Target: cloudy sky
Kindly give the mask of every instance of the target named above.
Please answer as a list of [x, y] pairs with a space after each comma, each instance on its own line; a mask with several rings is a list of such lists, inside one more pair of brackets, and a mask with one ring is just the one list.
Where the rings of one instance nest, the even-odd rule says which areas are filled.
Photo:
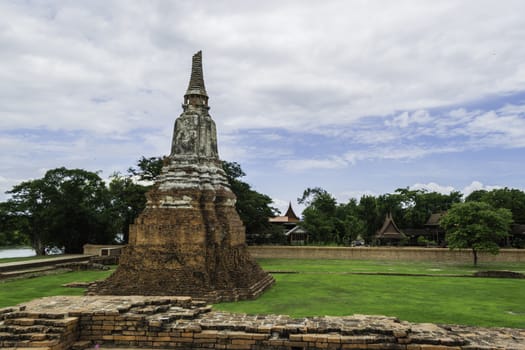
[[306, 187], [321, 186], [342, 202], [365, 193], [377, 195], [402, 187], [425, 188], [442, 192], [506, 186], [525, 190], [525, 1], [507, 1], [199, 1], [4, 1], [0, 4], [0, 201], [8, 197], [3, 193], [21, 181], [41, 177], [47, 170], [62, 166], [102, 172], [104, 178], [116, 171], [124, 172], [140, 158], [169, 154], [172, 128], [188, 84], [192, 54], [202, 49], [205, 81], [210, 100], [211, 114], [217, 124], [220, 158], [240, 163], [248, 176], [244, 179], [260, 192], [270, 195], [281, 209], [298, 198]]

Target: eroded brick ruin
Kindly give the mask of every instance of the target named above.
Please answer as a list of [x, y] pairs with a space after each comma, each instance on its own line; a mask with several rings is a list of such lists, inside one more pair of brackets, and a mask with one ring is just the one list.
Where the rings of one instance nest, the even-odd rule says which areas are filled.
[[184, 97], [183, 112], [175, 122], [171, 153], [166, 159], [161, 173], [154, 186], [147, 194], [146, 208], [130, 227], [129, 242], [121, 257], [118, 270], [106, 280], [90, 287], [90, 294], [113, 295], [178, 295], [204, 299], [211, 302], [255, 298], [275, 282], [272, 276], [262, 270], [248, 252], [245, 242], [245, 229], [235, 208], [236, 197], [230, 188], [218, 156], [216, 126], [209, 113], [208, 98], [204, 84], [201, 51], [193, 56], [190, 84]]
[[316, 317], [295, 319], [284, 315], [251, 315], [216, 312], [204, 303], [185, 297], [110, 296], [83, 297], [73, 296], [58, 296], [39, 299], [15, 307], [0, 309], [0, 347], [12, 350], [29, 349], [50, 350], [77, 350], [98, 348], [105, 349], [123, 348], [127, 349], [140, 348], [185, 350], [189, 349], [228, 350], [309, 350], [389, 349], [404, 350], [488, 350], [492, 349], [525, 350], [525, 330], [506, 328], [485, 328], [462, 326], [409, 323], [392, 317], [357, 315], [341, 317]]

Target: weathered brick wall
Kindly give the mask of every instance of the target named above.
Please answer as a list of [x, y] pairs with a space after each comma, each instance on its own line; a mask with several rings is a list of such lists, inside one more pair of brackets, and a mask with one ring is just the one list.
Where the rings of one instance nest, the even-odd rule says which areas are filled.
[[234, 206], [235, 195], [225, 188], [213, 189], [201, 189], [189, 188], [160, 190], [157, 184], [148, 194], [148, 205], [130, 227], [129, 245], [122, 249], [118, 268], [110, 277], [89, 287], [89, 294], [110, 295], [182, 295], [196, 297], [214, 302], [256, 298], [274, 283], [273, 277], [263, 270], [249, 254], [244, 239], [244, 227]]
[[[0, 348], [38, 347], [42, 350], [88, 349], [98, 346], [105, 348], [123, 347], [128, 348], [190, 349], [275, 350], [309, 350], [384, 349], [417, 350], [504, 349], [525, 350], [525, 329], [484, 328], [407, 323], [391, 317], [358, 315], [343, 317], [317, 317], [296, 319], [280, 315], [267, 315], [263, 316], [214, 312], [203, 302], [195, 301], [188, 297], [97, 296], [93, 297], [50, 297], [32, 301], [21, 307], [0, 310]], [[39, 319], [47, 316], [46, 327], [36, 329], [31, 320]], [[47, 334], [59, 334], [53, 337], [46, 337]], [[15, 323], [19, 328], [8, 328]]]
[[[472, 254], [470, 250], [450, 250], [446, 248], [428, 248], [406, 247], [328, 247], [306, 246], [301, 247], [291, 246], [249, 246], [249, 253], [255, 258], [283, 258], [306, 259], [343, 259], [366, 260], [385, 260], [443, 262], [461, 262], [468, 263], [472, 262]], [[525, 262], [525, 249], [501, 249], [498, 255], [487, 254], [483, 253], [479, 254], [479, 262]]]

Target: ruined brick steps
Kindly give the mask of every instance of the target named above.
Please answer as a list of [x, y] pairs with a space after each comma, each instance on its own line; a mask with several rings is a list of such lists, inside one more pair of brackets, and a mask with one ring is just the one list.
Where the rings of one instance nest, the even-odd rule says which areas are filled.
[[214, 302], [233, 301], [258, 298], [262, 293], [275, 283], [275, 279], [271, 274], [267, 274], [267, 275], [258, 281], [248, 288], [237, 288], [230, 290], [219, 290], [208, 293], [202, 296], [203, 299]]
[[25, 270], [42, 267], [49, 266], [55, 266], [56, 264], [69, 262], [88, 261], [92, 255], [86, 255], [78, 254], [76, 255], [73, 254], [69, 255], [61, 255], [52, 257], [33, 260], [23, 261], [10, 262], [6, 263], [0, 263], [0, 272], [4, 272], [21, 270]]
[[29, 269], [12, 271], [2, 272], [0, 274], [0, 279], [4, 278], [8, 278], [37, 273], [53, 270], [56, 268], [53, 266], [44, 266], [46, 267], [41, 267]]
[[69, 317], [64, 313], [34, 313], [17, 310], [13, 308], [8, 308], [0, 310], [0, 348], [14, 348], [19, 349], [23, 348], [47, 350], [65, 350], [78, 335], [78, 317]]

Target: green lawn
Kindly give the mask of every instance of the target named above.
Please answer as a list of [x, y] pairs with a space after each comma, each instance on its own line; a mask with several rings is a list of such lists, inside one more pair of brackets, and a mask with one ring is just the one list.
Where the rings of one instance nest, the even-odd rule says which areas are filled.
[[[255, 314], [288, 314], [294, 317], [321, 315], [377, 314], [397, 317], [407, 321], [525, 328], [525, 279], [505, 279], [446, 277], [426, 277], [359, 275], [345, 274], [344, 272], [360, 271], [377, 272], [407, 272], [422, 273], [426, 270], [439, 268], [447, 274], [453, 272], [470, 273], [476, 270], [468, 266], [438, 265], [419, 263], [382, 262], [335, 260], [305, 260], [267, 259], [259, 261], [266, 270], [302, 271], [297, 274], [274, 274], [277, 281], [276, 285], [257, 300], [217, 304], [214, 309]], [[496, 266], [507, 269], [523, 270], [523, 265], [517, 264], [484, 266], [494, 270]]]
[[318, 272], [335, 273], [355, 272], [368, 273], [397, 273], [420, 274], [433, 274], [470, 275], [477, 271], [488, 270], [508, 270], [518, 272], [525, 273], [525, 262], [517, 263], [479, 263], [477, 267], [472, 264], [443, 263], [421, 262], [399, 261], [354, 260], [338, 260], [326, 259], [322, 260], [310, 259], [258, 259], [258, 261], [263, 268], [268, 271]]
[[525, 305], [523, 297], [525, 293], [525, 280], [435, 277], [410, 277], [388, 276], [283, 274], [274, 275], [278, 283], [257, 300], [215, 305], [215, 309], [253, 314], [288, 314], [294, 317], [301, 317], [319, 315], [331, 315], [336, 316], [356, 314], [373, 314], [395, 316], [403, 320], [415, 322], [424, 322], [525, 328]]
[[61, 295], [83, 295], [85, 289], [77, 288], [62, 287], [63, 284], [73, 282], [85, 282], [103, 279], [110, 275], [113, 270], [105, 271], [81, 271], [56, 274], [32, 278], [10, 280], [4, 281], [0, 281], [0, 307], [12, 306], [24, 302], [37, 298], [48, 296]]
[[[232, 303], [215, 304], [214, 309], [255, 314], [288, 314], [295, 317], [322, 315], [378, 314], [397, 317], [407, 321], [525, 328], [525, 279], [497, 279], [491, 278], [394, 276], [371, 275], [354, 275], [347, 272], [377, 272], [455, 274], [470, 274], [478, 270], [501, 269], [525, 272], [525, 263], [507, 264], [484, 264], [476, 268], [466, 265], [372, 261], [261, 259], [260, 264], [268, 271], [295, 271], [300, 273], [282, 274], [274, 273], [277, 283], [257, 300]], [[76, 281], [89, 281], [106, 278], [112, 271], [83, 271], [33, 278], [0, 282], [0, 307], [10, 306], [39, 297], [55, 295], [83, 295], [83, 289], [60, 287], [65, 283]]]

